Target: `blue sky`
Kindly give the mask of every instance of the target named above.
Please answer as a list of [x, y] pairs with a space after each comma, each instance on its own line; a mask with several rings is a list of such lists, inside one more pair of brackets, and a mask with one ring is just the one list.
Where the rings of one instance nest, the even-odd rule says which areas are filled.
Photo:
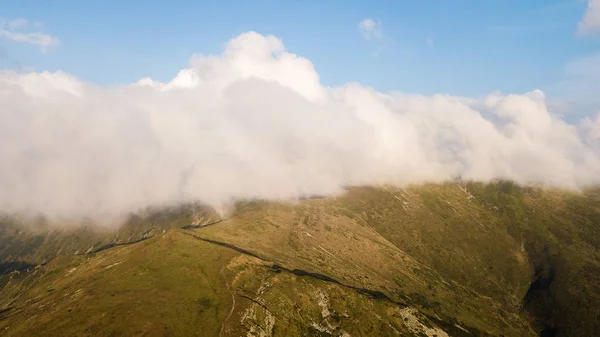
[[[588, 3], [581, 0], [415, 1], [237, 1], [3, 1], [0, 15], [4, 20], [27, 19], [31, 28], [34, 22], [42, 23], [34, 28], [60, 40], [60, 44], [42, 51], [36, 46], [4, 38], [5, 68], [16, 62], [40, 70], [62, 70], [87, 81], [102, 84], [130, 83], [147, 76], [163, 81], [171, 78], [186, 65], [194, 53], [219, 54], [227, 41], [241, 33], [251, 30], [280, 37], [289, 51], [309, 59], [320, 75], [323, 84], [332, 86], [354, 81], [385, 91], [397, 90], [405, 92], [426, 94], [443, 93], [468, 96], [480, 96], [495, 90], [520, 93], [540, 88], [553, 95], [574, 97], [568, 91], [577, 86], [586, 87], [600, 77], [587, 78], [586, 70], [575, 75], [586, 79], [570, 79], [566, 72], [583, 59], [600, 60], [600, 34], [577, 34]], [[368, 17], [377, 22], [381, 36], [365, 39], [357, 25]]]

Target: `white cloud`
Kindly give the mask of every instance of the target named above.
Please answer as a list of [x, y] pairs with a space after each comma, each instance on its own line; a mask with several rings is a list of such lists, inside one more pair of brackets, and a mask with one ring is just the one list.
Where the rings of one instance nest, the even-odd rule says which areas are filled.
[[361, 21], [358, 25], [359, 30], [364, 38], [367, 40], [377, 39], [381, 39], [382, 35], [382, 25], [379, 20], [375, 20], [371, 18], [366, 18]]
[[586, 118], [582, 121], [582, 127], [586, 132], [586, 134], [590, 143], [594, 143], [598, 142], [599, 145], [600, 143], [600, 112], [599, 112], [594, 119], [588, 118], [590, 117]]
[[15, 19], [8, 21], [8, 28], [11, 30], [18, 30], [27, 27], [28, 21], [24, 19], [20, 18], [16, 18], [18, 19]]
[[588, 4], [583, 19], [580, 21], [578, 29], [579, 34], [587, 34], [596, 33], [600, 32], [600, 0], [588, 0]]
[[52, 216], [113, 215], [147, 206], [200, 200], [220, 208], [235, 198], [292, 198], [304, 195], [338, 193], [344, 186], [367, 184], [402, 184], [447, 180], [458, 176], [483, 181], [499, 178], [512, 179], [521, 183], [539, 183], [572, 188], [600, 182], [600, 147], [596, 145], [597, 121], [587, 121], [580, 127], [566, 123], [548, 111], [543, 93], [536, 91], [520, 95], [491, 94], [481, 99], [443, 95], [425, 96], [398, 93], [384, 94], [358, 84], [350, 84], [333, 88], [323, 87], [311, 61], [286, 51], [279, 38], [247, 32], [230, 41], [221, 56], [193, 56], [190, 69], [184, 69], [169, 83], [161, 83], [148, 78], [130, 86], [106, 88], [93, 86], [64, 73], [7, 74], [0, 79], [0, 209], [8, 211], [40, 211]]
[[567, 63], [564, 73], [564, 78], [560, 81], [547, 86], [545, 89], [555, 101], [553, 103], [559, 105], [554, 107], [565, 114], [585, 115], [586, 114], [595, 113], [597, 108], [600, 107], [600, 95], [598, 95], [598, 83], [600, 83], [600, 53], [596, 53], [580, 57]]
[[39, 23], [30, 24], [26, 19], [17, 18], [19, 19], [7, 20], [0, 20], [0, 37], [6, 38], [13, 41], [35, 45], [35, 46], [39, 47], [42, 52], [45, 52], [48, 48], [57, 46], [60, 44], [60, 40], [56, 37], [44, 33], [39, 31], [32, 31], [41, 28]]

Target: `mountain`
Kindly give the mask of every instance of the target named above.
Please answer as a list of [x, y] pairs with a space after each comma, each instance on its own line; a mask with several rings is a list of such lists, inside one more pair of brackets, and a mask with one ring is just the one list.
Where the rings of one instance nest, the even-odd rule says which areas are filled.
[[120, 229], [102, 229], [92, 224], [60, 227], [43, 219], [24, 220], [6, 216], [0, 222], [0, 334], [10, 336], [49, 335], [113, 335], [290, 336], [301, 335], [324, 336], [592, 336], [600, 327], [600, 241], [600, 189], [590, 189], [580, 193], [546, 188], [522, 187], [510, 182], [501, 181], [490, 183], [461, 183], [429, 184], [407, 187], [352, 187], [340, 196], [299, 200], [295, 202], [247, 201], [237, 203], [233, 212], [222, 218], [209, 207], [191, 205], [149, 210], [130, 217]]

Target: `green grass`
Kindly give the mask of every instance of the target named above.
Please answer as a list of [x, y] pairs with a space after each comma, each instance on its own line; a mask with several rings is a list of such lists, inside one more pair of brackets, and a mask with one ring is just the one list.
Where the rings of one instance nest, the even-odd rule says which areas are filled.
[[[213, 220], [219, 217], [212, 211], [195, 205], [148, 211], [145, 215], [131, 217], [123, 228], [113, 232], [97, 232], [90, 227], [48, 232], [48, 224], [19, 236], [15, 233], [21, 227], [4, 219], [0, 231], [0, 256], [3, 261], [29, 261], [35, 263], [59, 256], [33, 271], [0, 275], [0, 313], [0, 318], [0, 333], [18, 335], [44, 332], [48, 335], [141, 335], [211, 335], [238, 336], [250, 332], [256, 335], [394, 335], [422, 335], [427, 327], [441, 327], [452, 335], [531, 335], [544, 328], [556, 327], [559, 335], [591, 335], [600, 328], [600, 259], [600, 191], [594, 188], [581, 193], [518, 186], [509, 182], [428, 184], [401, 189], [390, 187], [353, 187], [340, 197], [304, 200], [293, 204], [261, 201], [239, 202], [228, 220], [206, 228], [179, 230], [194, 220], [195, 212]], [[94, 254], [73, 256], [74, 251], [113, 242], [129, 242], [144, 236], [153, 238], [134, 244], [111, 248]], [[301, 270], [334, 280], [339, 283], [272, 269], [274, 262], [288, 270]], [[407, 326], [407, 306], [418, 309], [418, 328]], [[192, 236], [218, 241], [238, 247], [239, 251], [200, 240]], [[371, 298], [355, 289], [363, 289], [384, 294], [379, 298]], [[548, 283], [534, 292], [528, 290], [536, 279]], [[250, 251], [263, 261], [239, 252]]]
[[28, 295], [19, 299], [24, 310], [7, 321], [0, 321], [0, 330], [8, 328], [7, 332], [18, 335], [29, 335], [33, 332], [59, 336], [64, 331], [70, 331], [78, 335], [110, 335], [115, 333], [130, 335], [148, 334], [161, 335], [168, 333], [182, 335], [192, 327], [214, 335], [220, 328], [219, 324], [229, 303], [225, 283], [219, 273], [224, 261], [237, 254], [229, 250], [216, 248], [211, 245], [191, 239], [179, 233], [171, 233], [133, 246], [119, 247], [85, 258], [72, 258], [67, 263], [56, 260], [46, 267], [42, 275], [30, 275]]

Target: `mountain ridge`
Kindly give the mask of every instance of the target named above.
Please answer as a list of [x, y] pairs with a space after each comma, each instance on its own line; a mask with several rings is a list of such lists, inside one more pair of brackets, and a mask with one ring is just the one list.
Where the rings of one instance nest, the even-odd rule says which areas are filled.
[[[308, 320], [302, 312], [319, 302], [322, 295], [331, 299], [329, 291], [353, 298], [367, 305], [386, 306], [369, 333], [395, 335], [394, 331], [417, 335], [435, 330], [437, 335], [548, 335], [567, 336], [596, 331], [600, 319], [593, 309], [600, 301], [600, 242], [597, 235], [600, 230], [600, 199], [596, 188], [577, 193], [553, 189], [522, 187], [510, 182], [501, 181], [493, 183], [460, 183], [428, 184], [406, 187], [350, 187], [344, 195], [324, 198], [309, 198], [292, 203], [254, 200], [239, 202], [230, 217], [222, 218], [210, 209], [184, 206], [147, 214], [119, 229], [120, 235], [111, 234], [98, 241], [104, 243], [82, 255], [73, 255], [74, 245], [61, 251], [50, 243], [47, 254], [57, 256], [46, 262], [36, 250], [20, 249], [18, 253], [27, 269], [0, 275], [0, 328], [18, 335], [27, 328], [15, 322], [16, 317], [35, 312], [30, 301], [39, 300], [41, 283], [62, 284], [51, 272], [59, 267], [61, 278], [71, 278], [65, 265], [107, 259], [116, 251], [128, 252], [121, 262], [109, 269], [120, 270], [122, 264], [134, 259], [129, 254], [145, 248], [151, 256], [164, 239], [188, 247], [187, 258], [197, 257], [200, 269], [212, 283], [230, 272], [232, 278], [225, 281], [225, 290], [215, 291], [192, 289], [209, 297], [215, 306], [229, 312], [229, 318], [217, 316], [209, 319], [222, 334], [282, 335], [282, 322], [291, 322], [299, 334], [313, 333], [328, 335], [361, 334], [361, 324], [371, 320], [364, 310], [354, 308], [353, 315]], [[242, 296], [234, 302], [248, 304], [234, 308], [224, 306], [239, 294], [254, 298], [236, 287], [245, 284], [255, 294], [272, 277], [288, 287], [275, 286], [273, 292], [282, 298], [297, 298], [301, 311], [290, 311], [293, 305], [265, 295], [262, 304], [274, 307], [271, 317]], [[212, 250], [256, 261], [227, 269], [224, 261], [217, 269], [202, 258]], [[184, 262], [174, 259], [171, 264], [157, 269], [156, 282], [169, 279], [168, 274]], [[96, 293], [96, 301], [106, 302], [107, 313], [117, 310], [103, 285]], [[313, 298], [301, 300], [287, 289], [312, 289]], [[141, 282], [133, 274], [122, 278], [126, 288]], [[257, 326], [242, 318], [251, 311], [262, 320]], [[0, 249], [2, 263], [15, 263], [14, 248], [13, 256]], [[159, 257], [138, 259], [141, 264], [160, 264]], [[340, 301], [335, 308], [348, 312], [350, 304]], [[89, 267], [89, 276], [103, 274], [102, 270]], [[73, 325], [62, 327], [62, 332], [77, 330]], [[104, 322], [122, 332], [114, 321]], [[42, 311], [38, 314], [50, 317], [56, 314]], [[35, 249], [44, 249], [47, 239]], [[152, 292], [152, 288], [145, 288], [140, 294]], [[116, 237], [133, 239], [118, 241]], [[151, 329], [148, 333], [162, 335]]]

